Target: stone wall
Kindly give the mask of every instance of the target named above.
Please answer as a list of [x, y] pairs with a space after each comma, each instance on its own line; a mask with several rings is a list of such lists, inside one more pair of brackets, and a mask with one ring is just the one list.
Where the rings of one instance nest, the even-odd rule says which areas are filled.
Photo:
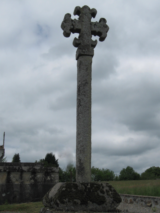
[[148, 196], [133, 195], [127, 194], [118, 194], [121, 196], [122, 200], [123, 203], [132, 204], [136, 204], [140, 205], [144, 207], [150, 207], [155, 208], [160, 210], [160, 197]]
[[8, 203], [20, 203], [27, 202], [42, 201], [43, 196], [58, 182], [59, 182], [59, 168], [53, 167], [46, 168], [40, 163], [8, 163], [4, 162], [6, 163], [0, 163], [0, 204], [4, 204], [7, 200]]

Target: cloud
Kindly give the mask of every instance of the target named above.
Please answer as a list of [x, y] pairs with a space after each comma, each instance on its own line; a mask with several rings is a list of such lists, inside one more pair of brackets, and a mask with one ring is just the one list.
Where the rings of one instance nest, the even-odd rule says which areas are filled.
[[[160, 4], [157, 0], [153, 2], [149, 1], [115, 1], [101, 0], [101, 3], [93, 0], [73, 2], [69, 1], [65, 2], [60, 0], [56, 2], [49, 0], [45, 2], [41, 0], [13, 1], [7, 0], [0, 3], [0, 76], [0, 95], [1, 99], [0, 116], [1, 121], [0, 126], [2, 137], [4, 131], [6, 132], [5, 155], [8, 161], [12, 160], [14, 154], [19, 153], [22, 162], [32, 162], [44, 158], [46, 154], [52, 152], [58, 159], [60, 167], [65, 169], [68, 163], [76, 164], [76, 106], [77, 84], [77, 62], [75, 58], [76, 50], [72, 43], [74, 38], [78, 37], [78, 33], [73, 34], [68, 38], [64, 38], [61, 24], [66, 13], [70, 13], [73, 20], [79, 17], [73, 15], [74, 7], [86, 5], [97, 9], [97, 16], [92, 21], [98, 21], [103, 17], [107, 19], [107, 23], [110, 29], [104, 42], [99, 42], [94, 50], [94, 55], [92, 63], [92, 166], [100, 168], [108, 168], [118, 174], [123, 167], [131, 166], [139, 173], [152, 166], [158, 166], [157, 160], [159, 155], [160, 121], [159, 107], [160, 103], [159, 92], [159, 56], [160, 52], [159, 47], [160, 42], [159, 33], [159, 8]], [[91, 37], [98, 40], [98, 36]]]

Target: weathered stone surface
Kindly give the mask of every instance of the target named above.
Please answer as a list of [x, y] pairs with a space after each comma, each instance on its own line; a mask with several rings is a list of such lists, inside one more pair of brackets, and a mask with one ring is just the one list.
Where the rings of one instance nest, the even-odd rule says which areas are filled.
[[45, 195], [43, 199], [43, 203], [45, 207], [41, 209], [40, 213], [49, 213], [55, 211], [87, 211], [100, 212], [115, 211], [118, 206], [122, 200], [120, 196], [116, 191], [110, 184], [106, 183], [91, 182], [89, 183], [65, 183], [59, 182], [61, 183], [58, 183]]
[[77, 116], [76, 137], [76, 182], [91, 182], [91, 90], [92, 68], [92, 57], [88, 56], [80, 56], [77, 62]]

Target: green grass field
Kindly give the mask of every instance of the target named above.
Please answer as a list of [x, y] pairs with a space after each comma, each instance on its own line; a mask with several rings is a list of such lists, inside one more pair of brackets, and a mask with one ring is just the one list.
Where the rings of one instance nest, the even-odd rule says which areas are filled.
[[[108, 181], [116, 190], [118, 193], [125, 194], [142, 195], [155, 196], [159, 196], [160, 198], [160, 180], [138, 180], [134, 181]], [[16, 204], [10, 204], [0, 205], [0, 211], [12, 211], [26, 213], [39, 213], [41, 208], [44, 207], [42, 201], [40, 202], [35, 202]]]
[[137, 180], [133, 181], [108, 181], [108, 183], [109, 183], [115, 188], [118, 193], [125, 194], [141, 195], [152, 196], [156, 196], [160, 197], [160, 180]]

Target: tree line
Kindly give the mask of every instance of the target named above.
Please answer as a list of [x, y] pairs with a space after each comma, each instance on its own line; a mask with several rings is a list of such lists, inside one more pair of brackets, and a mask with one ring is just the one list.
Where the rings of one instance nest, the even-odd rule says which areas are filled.
[[[122, 169], [119, 176], [114, 174], [114, 172], [108, 169], [101, 169], [93, 167], [91, 169], [91, 180], [94, 181], [113, 181], [132, 180], [145, 180], [160, 179], [160, 167], [157, 167], [153, 166], [144, 171], [141, 175], [136, 172], [135, 172], [133, 168], [129, 166], [126, 166], [128, 167]], [[59, 166], [58, 159], [57, 159], [54, 157], [56, 156], [51, 153], [47, 153], [44, 159], [40, 159], [38, 162], [36, 159], [35, 163], [42, 163], [44, 167], [59, 167], [59, 181], [62, 182], [76, 182], [76, 169], [72, 164], [68, 164], [66, 168], [66, 171], [63, 171]], [[21, 162], [19, 154], [15, 154], [13, 157], [12, 162]], [[5, 158], [1, 160], [3, 161], [1, 162], [7, 162]]]

